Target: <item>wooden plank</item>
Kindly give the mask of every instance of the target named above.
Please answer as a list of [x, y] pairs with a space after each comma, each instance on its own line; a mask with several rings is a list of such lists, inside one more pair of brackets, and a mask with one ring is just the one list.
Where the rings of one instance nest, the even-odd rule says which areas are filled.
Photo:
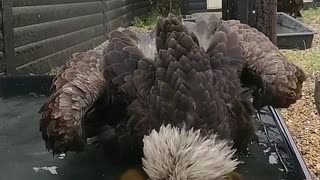
[[[139, 2], [126, 5], [120, 8], [116, 9], [106, 12], [105, 17], [106, 15], [106, 22], [108, 22], [107, 28], [115, 29], [114, 28], [114, 27], [120, 24], [121, 19], [121, 17], [123, 21], [126, 21], [125, 17], [128, 12], [133, 12], [138, 9], [145, 7], [148, 7], [150, 3], [147, 1], [141, 1], [143, 2]], [[129, 17], [132, 19], [135, 17]], [[109, 24], [115, 24], [113, 25], [109, 26], [111, 25]], [[112, 23], [109, 23], [110, 22]]]
[[[0, 52], [1, 50], [3, 54], [4, 48], [4, 41], [3, 33], [2, 29], [3, 31], [2, 22], [3, 24], [2, 19], [2, 4], [0, 7]], [[0, 0], [1, 4], [3, 2]]]
[[111, 0], [105, 2], [107, 11], [110, 11], [116, 9], [121, 8], [122, 4], [123, 4], [122, 0], [112, 0], [110, 1]]
[[0, 31], [0, 51], [4, 51], [4, 39], [2, 31]]
[[20, 74], [31, 74], [29, 73], [37, 74], [41, 74], [49, 72], [52, 68], [53, 67], [59, 67], [65, 64], [69, 57], [71, 57], [73, 53], [85, 51], [94, 47], [100, 44], [106, 40], [107, 39], [103, 36], [99, 36], [99, 37], [92, 39], [89, 40], [76, 45], [62, 50], [54, 53], [47, 56], [34, 61], [26, 64], [17, 68], [17, 73]]
[[[0, 6], [0, 31], [2, 28], [2, 6]], [[0, 2], [1, 2], [1, 1], [0, 0]]]
[[134, 2], [136, 3], [127, 3], [130, 1], [113, 0], [111, 1], [106, 1], [106, 6], [107, 11], [106, 14], [106, 18], [110, 21], [124, 14], [122, 13], [129, 9], [131, 10], [135, 10], [135, 6], [141, 7], [148, 6], [150, 3], [148, 1], [142, 0], [138, 0]]
[[3, 41], [5, 45], [4, 48], [4, 55], [6, 67], [6, 73], [7, 75], [11, 75], [15, 74], [16, 64], [14, 53], [14, 42], [13, 35], [14, 37], [12, 22], [13, 21], [12, 16], [12, 1], [8, 0], [2, 0], [2, 17], [3, 25], [2, 29], [4, 41]]
[[3, 52], [0, 52], [0, 73], [6, 72], [5, 71], [5, 67], [4, 56]]
[[102, 2], [88, 2], [86, 3], [75, 3], [71, 5], [67, 4], [50, 5], [38, 6], [14, 7], [13, 9], [14, 27], [18, 27], [41, 23], [58, 20], [71, 18], [93, 14], [102, 13], [102, 6], [101, 8]]
[[132, 23], [134, 19], [134, 17], [138, 16], [136, 15], [136, 11], [140, 9], [138, 9], [136, 10], [127, 12], [123, 17], [123, 21], [124, 20], [122, 24], [121, 23], [121, 27], [128, 27], [128, 25], [132, 25]]
[[150, 5], [151, 5], [149, 1], [145, 1], [145, 0], [144, 1], [137, 3], [135, 3], [137, 7], [137, 8], [134, 9], [136, 10], [140, 8], [150, 7]]
[[149, 1], [141, 0], [108, 0], [104, 3], [106, 3], [107, 10], [109, 11], [120, 8], [127, 5], [137, 3], [147, 2]]
[[110, 33], [113, 29], [114, 30], [122, 25], [123, 21], [123, 16], [121, 16], [111, 21], [109, 21], [106, 25], [108, 33], [109, 31]]
[[118, 8], [117, 8], [106, 12], [105, 15], [106, 21], [109, 22], [123, 15], [124, 11], [123, 12], [124, 8], [122, 7]]
[[96, 26], [70, 33], [59, 36], [41, 41], [23, 46], [19, 47], [15, 49], [17, 62], [17, 66], [20, 66], [27, 63], [35, 60], [49, 55], [56, 52], [75, 45], [102, 35], [103, 35], [103, 25], [102, 24]]
[[99, 2], [102, 0], [14, 0], [13, 3], [13, 7], [31, 6], [44, 5], [62, 4], [80, 3], [87, 2]]
[[4, 46], [3, 41], [4, 43], [2, 28], [2, 1], [0, 1], [0, 77], [2, 73], [3, 75], [5, 71], [5, 66], [4, 55], [3, 50], [4, 52]]
[[103, 13], [102, 11], [103, 15], [103, 23], [104, 35], [107, 39], [107, 29], [106, 25], [107, 21], [105, 13], [106, 11], [107, 13], [106, 0], [102, 0], [102, 5]]
[[27, 26], [16, 28], [14, 30], [14, 35], [15, 47], [17, 47], [31, 43], [54, 37], [72, 32], [83, 29], [91, 27], [103, 23], [103, 14], [101, 13], [97, 13], [99, 14], [96, 14], [85, 16], [78, 17], [67, 19], [57, 21], [49, 22], [38, 24]]
[[[149, 1], [145, 1], [145, 0], [141, 2], [134, 3], [133, 6], [129, 7], [126, 8], [126, 13], [132, 12], [135, 14], [132, 16], [136, 16], [137, 12], [139, 14], [141, 14], [141, 12], [145, 13], [146, 15], [149, 11], [150, 13], [150, 9], [147, 8], [150, 8], [150, 3]], [[135, 17], [129, 17], [133, 19]]]
[[138, 8], [138, 4], [141, 4], [139, 3], [134, 3], [126, 5], [121, 8], [123, 12], [123, 14], [127, 14], [131, 12], [133, 12]]
[[141, 16], [149, 14], [147, 13], [150, 12], [151, 6], [142, 6], [144, 7], [140, 7], [135, 10], [133, 16], [128, 17], [126, 17], [130, 19], [131, 17], [131, 21], [135, 16]]
[[134, 16], [140, 16], [147, 15], [148, 12], [150, 12], [151, 6], [144, 6], [146, 7], [140, 8], [134, 11]]
[[148, 12], [150, 12], [151, 6], [145, 6], [145, 7], [134, 10], [136, 11], [131, 11], [127, 14], [126, 14], [124, 18], [125, 20], [125, 21], [122, 25], [122, 27], [127, 27], [131, 25], [132, 25], [134, 17], [137, 17], [144, 16], [148, 15]]

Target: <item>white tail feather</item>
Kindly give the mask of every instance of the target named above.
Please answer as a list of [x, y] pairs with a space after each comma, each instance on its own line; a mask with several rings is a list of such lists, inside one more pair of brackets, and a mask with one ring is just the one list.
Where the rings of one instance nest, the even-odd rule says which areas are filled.
[[145, 171], [151, 180], [161, 180], [165, 179], [172, 180], [180, 180], [184, 179], [197, 180], [214, 180], [220, 178], [234, 170], [238, 164], [237, 160], [232, 158], [235, 152], [230, 146], [228, 141], [218, 140], [216, 135], [205, 137], [201, 135], [199, 130], [195, 131], [192, 129], [187, 131], [183, 128], [172, 127], [170, 124], [166, 126], [161, 126], [160, 131], [158, 132], [154, 130], [147, 136], [145, 136], [143, 140], [144, 144], [144, 158], [142, 159], [144, 168]]

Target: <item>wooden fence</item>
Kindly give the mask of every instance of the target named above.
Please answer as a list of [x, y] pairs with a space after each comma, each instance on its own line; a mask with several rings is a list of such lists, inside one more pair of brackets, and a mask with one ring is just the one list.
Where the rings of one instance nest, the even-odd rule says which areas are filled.
[[[4, 70], [5, 65], [4, 60], [4, 53], [3, 44], [2, 42], [4, 41], [2, 29], [2, 11], [0, 11], [0, 73], [3, 72], [4, 72], [5, 68]], [[0, 3], [2, 3], [1, 1]]]
[[70, 55], [76, 52], [88, 50], [104, 42], [107, 38], [107, 33], [118, 27], [130, 25], [134, 17], [146, 14], [150, 9], [149, 0], [18, 0], [0, 0], [1, 5], [0, 24], [0, 73], [5, 72], [9, 74], [44, 73], [49, 71], [53, 67], [62, 65]]

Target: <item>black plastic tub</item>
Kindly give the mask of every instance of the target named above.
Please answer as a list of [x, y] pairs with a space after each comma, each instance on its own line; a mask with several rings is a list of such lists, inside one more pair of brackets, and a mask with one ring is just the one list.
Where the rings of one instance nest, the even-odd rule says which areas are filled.
[[282, 12], [278, 12], [277, 15], [277, 46], [282, 49], [307, 49], [311, 48], [313, 39], [315, 33], [312, 28], [297, 19], [294, 18]]
[[[315, 33], [312, 29], [312, 28], [306, 25], [300, 21], [284, 13], [278, 11], [277, 16], [277, 47], [281, 49], [307, 49], [311, 47], [312, 45], [313, 38]], [[197, 15], [197, 13], [190, 15], [185, 15], [185, 17], [184, 21], [189, 21], [194, 22]], [[221, 13], [214, 13], [219, 17], [221, 17]], [[212, 12], [207, 12], [208, 14], [212, 14]], [[203, 14], [205, 13], [200, 13]]]
[[307, 10], [311, 8], [315, 8], [320, 6], [320, 0], [310, 0], [308, 1], [304, 1], [303, 6], [303, 10]]
[[[39, 117], [37, 113], [40, 107], [47, 99], [53, 76], [17, 76], [15, 77], [0, 77], [0, 84], [1, 93], [0, 104], [0, 179], [11, 180], [69, 180], [73, 179], [84, 180], [90, 179], [101, 180], [118, 180], [121, 175], [129, 168], [141, 169], [141, 164], [131, 165], [127, 164], [117, 165], [112, 164], [108, 159], [108, 155], [102, 153], [101, 150], [96, 148], [91, 145], [87, 146], [84, 152], [80, 153], [70, 153], [65, 157], [54, 157], [46, 150], [38, 128], [38, 123]], [[239, 166], [238, 171], [243, 175], [245, 180], [294, 180], [311, 179], [310, 174], [288, 130], [283, 120], [277, 111], [271, 107], [265, 107], [257, 116], [255, 123], [259, 139], [259, 143], [252, 143], [249, 148], [250, 155], [239, 159], [244, 162]]]

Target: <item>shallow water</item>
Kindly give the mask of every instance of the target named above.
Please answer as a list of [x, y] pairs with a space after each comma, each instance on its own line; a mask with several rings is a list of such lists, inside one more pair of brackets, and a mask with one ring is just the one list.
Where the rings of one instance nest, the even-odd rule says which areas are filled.
[[[5, 99], [0, 99], [0, 180], [52, 180], [88, 179], [101, 180], [99, 179], [115, 180], [130, 167], [131, 165], [115, 166], [108, 161], [108, 157], [99, 150], [91, 146], [87, 147], [85, 152], [76, 154], [72, 153], [65, 157], [54, 157], [45, 149], [44, 144], [38, 129], [38, 121], [39, 117], [37, 113], [41, 105], [48, 98], [39, 96], [24, 96]], [[259, 144], [253, 143], [249, 149], [251, 155], [242, 159], [245, 163], [240, 165], [238, 170], [244, 177], [244, 179], [253, 180], [273, 180], [282, 179], [295, 180], [302, 179], [298, 172], [295, 170], [294, 163], [287, 152], [286, 145], [281, 136], [269, 112], [266, 111], [261, 113], [261, 121], [257, 121], [258, 135], [260, 140]], [[283, 162], [282, 165], [279, 156]], [[288, 174], [285, 170], [288, 169]]]

